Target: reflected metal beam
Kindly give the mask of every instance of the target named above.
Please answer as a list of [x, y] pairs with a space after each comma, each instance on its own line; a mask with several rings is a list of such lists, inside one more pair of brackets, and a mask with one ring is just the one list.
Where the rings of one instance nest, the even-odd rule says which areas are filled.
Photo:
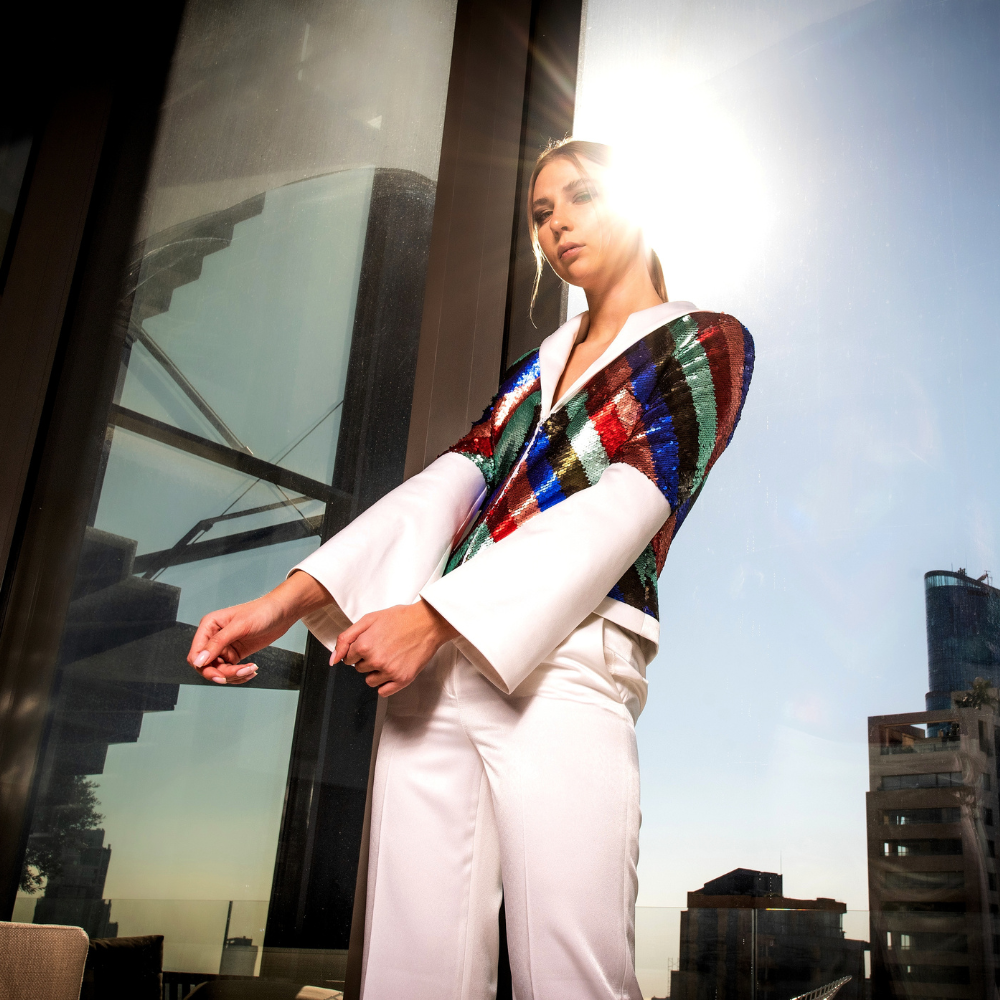
[[170, 566], [193, 562], [260, 547], [279, 544], [321, 534], [324, 515], [310, 517], [231, 534], [222, 537], [149, 553], [134, 557], [133, 573], [148, 576]]
[[251, 449], [239, 439], [218, 413], [210, 405], [153, 337], [144, 330], [140, 324], [130, 322], [129, 336], [140, 343], [233, 449], [252, 455]]
[[329, 485], [181, 429], [136, 411], [114, 404], [110, 408], [109, 423], [185, 452], [253, 477], [336, 506], [350, 506], [350, 495]]

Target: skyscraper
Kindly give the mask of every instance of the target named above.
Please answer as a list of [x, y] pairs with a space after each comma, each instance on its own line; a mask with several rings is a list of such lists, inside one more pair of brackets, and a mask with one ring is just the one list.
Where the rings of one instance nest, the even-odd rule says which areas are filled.
[[929, 688], [926, 698], [927, 711], [951, 708], [951, 692], [969, 690], [975, 677], [983, 677], [994, 687], [1000, 687], [1000, 591], [986, 583], [986, 574], [978, 579], [970, 578], [962, 568], [956, 572], [935, 570], [925, 573], [926, 626], [928, 647]]
[[870, 791], [867, 796], [868, 856], [873, 996], [882, 1000], [927, 997], [981, 998], [994, 995], [1000, 943], [993, 926], [998, 903], [995, 834], [998, 815], [995, 711], [990, 705], [869, 718]]

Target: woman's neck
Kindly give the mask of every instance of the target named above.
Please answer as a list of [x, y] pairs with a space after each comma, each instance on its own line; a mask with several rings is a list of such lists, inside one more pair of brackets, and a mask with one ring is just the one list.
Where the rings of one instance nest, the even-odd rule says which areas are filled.
[[662, 302], [651, 281], [642, 255], [637, 255], [626, 271], [611, 284], [596, 288], [585, 288], [588, 305], [587, 328], [585, 338], [588, 343], [607, 345], [617, 336], [632, 313], [658, 305]]

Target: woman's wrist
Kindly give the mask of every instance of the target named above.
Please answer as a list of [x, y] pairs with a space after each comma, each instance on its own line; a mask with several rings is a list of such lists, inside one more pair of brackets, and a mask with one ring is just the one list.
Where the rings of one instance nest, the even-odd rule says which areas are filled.
[[431, 630], [438, 648], [447, 642], [459, 636], [459, 632], [428, 602], [421, 598], [419, 603], [427, 615]]
[[273, 602], [276, 615], [283, 620], [293, 623], [308, 614], [333, 602], [332, 596], [316, 579], [303, 571], [297, 570], [261, 600]]

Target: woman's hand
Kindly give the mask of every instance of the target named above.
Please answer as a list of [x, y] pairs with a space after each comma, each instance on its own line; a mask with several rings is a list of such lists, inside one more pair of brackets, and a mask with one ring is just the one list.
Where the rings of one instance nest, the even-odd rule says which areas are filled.
[[256, 664], [239, 664], [240, 660], [269, 645], [282, 635], [302, 616], [331, 602], [331, 596], [315, 579], [303, 572], [297, 572], [268, 594], [256, 600], [210, 613], [202, 619], [195, 634], [187, 660], [205, 678], [220, 684], [243, 684], [257, 676]]
[[366, 684], [377, 688], [380, 696], [387, 697], [406, 687], [412, 682], [442, 645], [459, 633], [423, 599], [414, 604], [396, 606], [366, 615], [339, 636], [330, 664], [342, 661], [367, 675]]

